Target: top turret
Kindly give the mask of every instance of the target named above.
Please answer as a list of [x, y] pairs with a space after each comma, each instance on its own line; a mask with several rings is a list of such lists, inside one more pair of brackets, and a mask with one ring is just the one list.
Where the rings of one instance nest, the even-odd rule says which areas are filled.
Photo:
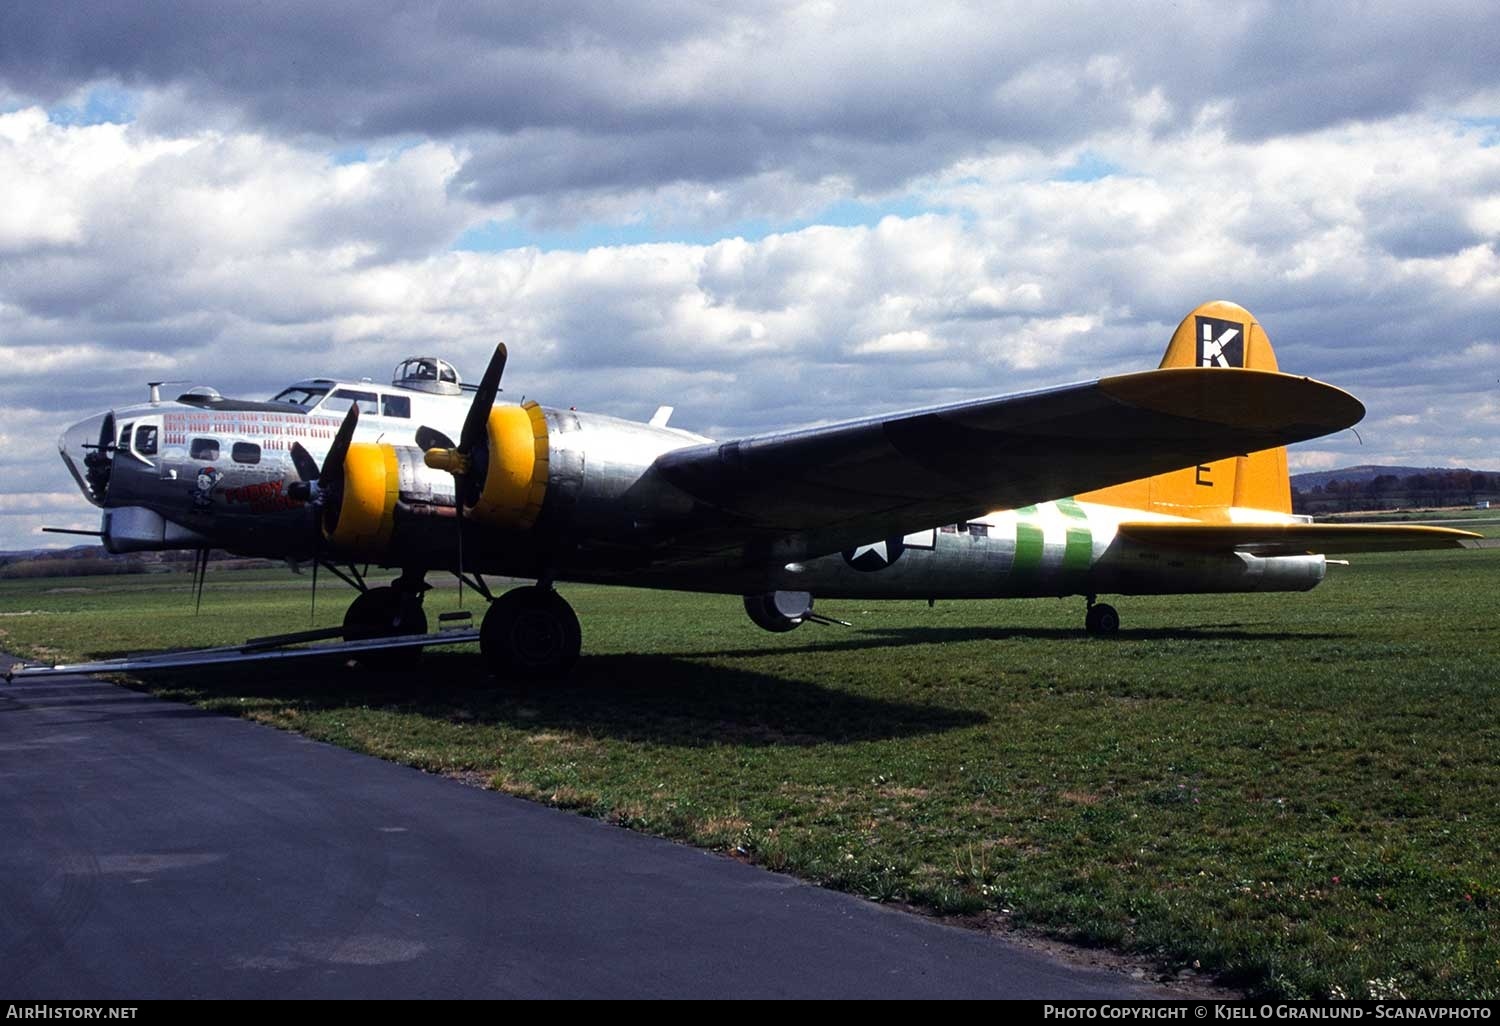
[[396, 368], [392, 381], [394, 386], [421, 392], [443, 395], [459, 395], [461, 391], [461, 379], [452, 364], [439, 358], [426, 356], [410, 357]]

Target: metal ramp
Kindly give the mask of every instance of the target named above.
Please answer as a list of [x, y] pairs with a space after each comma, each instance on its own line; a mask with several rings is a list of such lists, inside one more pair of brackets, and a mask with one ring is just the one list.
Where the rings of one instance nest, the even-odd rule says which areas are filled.
[[480, 630], [473, 628], [447, 628], [427, 634], [345, 641], [328, 644], [316, 643], [342, 637], [343, 628], [329, 628], [253, 639], [237, 645], [143, 653], [110, 659], [68, 664], [16, 663], [5, 674], [6, 683], [18, 678], [31, 679], [71, 675], [225, 665], [247, 662], [334, 656], [385, 650], [462, 644], [480, 641]]

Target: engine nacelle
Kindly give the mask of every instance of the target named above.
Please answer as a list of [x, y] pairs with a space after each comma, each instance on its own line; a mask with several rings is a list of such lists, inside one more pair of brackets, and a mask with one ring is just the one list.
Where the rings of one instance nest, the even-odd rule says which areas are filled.
[[744, 596], [744, 605], [747, 613], [753, 622], [767, 631], [782, 633], [793, 630], [807, 619], [813, 608], [813, 597], [810, 592], [792, 591], [775, 591]]
[[547, 420], [543, 410], [533, 401], [520, 406], [497, 406], [492, 409], [487, 424], [487, 442], [484, 453], [476, 454], [477, 467], [470, 494], [466, 496], [466, 514], [476, 520], [501, 528], [527, 529], [534, 525], [541, 511], [549, 481], [549, 446]]
[[378, 443], [351, 443], [343, 464], [341, 482], [323, 482], [331, 490], [323, 510], [323, 529], [326, 538], [340, 551], [369, 558], [377, 558], [386, 552], [395, 524], [395, 510], [400, 492], [400, 457], [395, 446]]

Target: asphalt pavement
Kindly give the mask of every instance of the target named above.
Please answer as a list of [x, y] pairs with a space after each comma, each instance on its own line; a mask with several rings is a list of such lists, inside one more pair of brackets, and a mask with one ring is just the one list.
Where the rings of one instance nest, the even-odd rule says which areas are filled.
[[665, 997], [1150, 998], [1164, 991], [1126, 974], [1066, 964], [1008, 939], [945, 925], [694, 849], [350, 752], [273, 729], [83, 677], [0, 684], [0, 998], [342, 998]]

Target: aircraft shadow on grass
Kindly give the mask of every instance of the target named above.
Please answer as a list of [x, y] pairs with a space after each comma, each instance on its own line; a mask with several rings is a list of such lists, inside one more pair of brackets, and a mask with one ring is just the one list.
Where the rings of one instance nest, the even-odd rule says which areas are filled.
[[505, 725], [527, 730], [572, 730], [624, 740], [687, 747], [716, 745], [797, 746], [893, 739], [941, 733], [987, 723], [990, 717], [979, 711], [919, 701], [896, 701], [852, 694], [808, 681], [661, 655], [605, 655], [582, 658], [569, 681], [501, 683], [487, 674], [477, 653], [430, 653], [418, 667], [402, 672], [377, 673], [310, 662], [293, 668], [251, 664], [214, 670], [167, 670], [137, 675], [150, 686], [188, 693], [200, 702], [229, 697], [268, 700], [307, 712], [355, 706], [392, 710], [432, 720]]
[[1348, 635], [1258, 630], [1254, 624], [1217, 623], [1211, 625], [1140, 629], [1122, 628], [1118, 634], [1106, 640], [1091, 639], [1075, 627], [1015, 627], [995, 626], [961, 627], [918, 626], [894, 628], [861, 628], [857, 633], [841, 637], [829, 634], [830, 640], [795, 646], [773, 645], [676, 653], [678, 657], [691, 658], [729, 657], [742, 658], [800, 652], [813, 653], [985, 641], [1030, 640], [1073, 641], [1106, 647], [1139, 642], [1173, 640], [1204, 641], [1249, 641], [1264, 642], [1338, 640]]
[[[505, 724], [519, 728], [579, 730], [627, 740], [683, 746], [730, 744], [797, 746], [890, 739], [939, 733], [989, 722], [984, 712], [918, 701], [866, 697], [786, 675], [701, 663], [702, 659], [841, 652], [980, 641], [1069, 640], [1105, 647], [1166, 640], [1279, 642], [1339, 639], [1339, 634], [1266, 631], [1259, 624], [1219, 623], [1210, 625], [1126, 630], [1106, 642], [1089, 640], [1073, 627], [925, 626], [868, 629], [803, 645], [768, 645], [651, 655], [585, 655], [568, 681], [498, 682], [475, 653], [429, 651], [419, 666], [392, 673], [341, 667], [335, 659], [137, 673], [147, 684], [209, 700], [230, 697], [269, 699], [303, 711], [363, 706], [395, 709], [430, 719]], [[98, 653], [96, 659], [128, 653]]]

